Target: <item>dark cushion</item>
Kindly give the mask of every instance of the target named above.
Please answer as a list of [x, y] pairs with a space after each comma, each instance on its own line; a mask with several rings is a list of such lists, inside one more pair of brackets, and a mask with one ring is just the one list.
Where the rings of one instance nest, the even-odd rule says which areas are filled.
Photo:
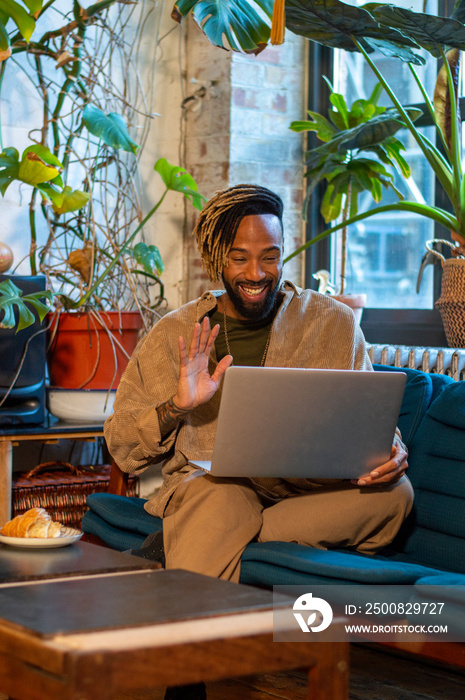
[[143, 508], [148, 499], [133, 497], [129, 497], [112, 494], [103, 494], [95, 493], [88, 496], [87, 500], [87, 504], [91, 511], [97, 514], [104, 520], [113, 526], [129, 531], [133, 531], [146, 537], [150, 534], [162, 528], [162, 520], [150, 514]]
[[106, 493], [97, 493], [87, 496], [87, 504], [90, 510], [86, 512], [82, 520], [81, 529], [86, 533], [98, 536], [108, 545], [114, 549], [121, 551], [140, 548], [148, 535], [162, 528], [162, 520], [151, 515], [144, 510], [145, 499], [115, 495]]
[[465, 573], [465, 519], [464, 515], [465, 483], [464, 475], [465, 461], [465, 381], [447, 384], [428, 410], [410, 445], [408, 475], [416, 492], [412, 512], [396, 538], [394, 546], [411, 560], [451, 571]]
[[313, 583], [390, 584], [414, 584], [419, 578], [438, 573], [434, 569], [413, 564], [393, 561], [383, 557], [376, 557], [345, 551], [316, 549], [296, 543], [276, 542], [252, 543], [246, 547], [241, 560], [241, 582], [256, 585], [272, 586], [277, 585], [293, 585]]
[[398, 421], [398, 426], [402, 434], [402, 439], [408, 447], [423, 418], [431, 402], [433, 394], [433, 382], [430, 375], [418, 370], [393, 367], [375, 364], [373, 367], [375, 371], [403, 372], [407, 375], [407, 381]]
[[118, 551], [126, 551], [141, 548], [146, 537], [131, 530], [127, 531], [111, 525], [102, 518], [92, 511], [87, 511], [82, 519], [81, 528], [84, 533], [97, 536], [108, 546]]
[[[436, 573], [433, 569], [406, 563], [341, 551], [320, 550], [293, 543], [270, 542], [266, 543], [252, 543], [246, 547], [241, 562], [241, 582], [270, 587], [274, 585], [296, 585], [312, 583], [374, 583], [411, 584], [421, 577]], [[144, 509], [145, 500], [100, 493], [88, 497], [89, 510], [83, 518], [82, 528], [85, 532], [96, 535], [110, 546], [120, 551], [139, 548], [148, 534], [162, 528], [162, 520], [148, 514]]]

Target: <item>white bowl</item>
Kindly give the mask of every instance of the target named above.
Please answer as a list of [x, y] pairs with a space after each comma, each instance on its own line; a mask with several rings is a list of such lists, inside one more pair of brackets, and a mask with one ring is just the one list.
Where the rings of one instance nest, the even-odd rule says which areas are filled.
[[47, 390], [48, 404], [49, 411], [60, 420], [80, 422], [103, 422], [113, 411], [113, 406], [116, 390], [109, 391], [105, 390], [65, 389], [51, 388]]

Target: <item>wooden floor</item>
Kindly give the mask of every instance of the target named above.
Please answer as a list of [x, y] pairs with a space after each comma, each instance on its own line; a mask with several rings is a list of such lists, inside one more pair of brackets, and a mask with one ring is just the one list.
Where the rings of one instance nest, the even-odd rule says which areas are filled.
[[[465, 673], [446, 671], [441, 667], [428, 665], [409, 660], [357, 644], [352, 644], [351, 651], [350, 700], [465, 700]], [[207, 700], [307, 700], [306, 674], [296, 671], [271, 675], [264, 675], [207, 684]], [[163, 700], [164, 688], [152, 691], [118, 695], [114, 700]]]
[[[446, 670], [440, 666], [434, 666], [404, 659], [399, 656], [354, 644], [351, 649], [350, 700], [465, 700], [465, 672]], [[207, 700], [307, 700], [305, 674], [300, 672], [290, 672], [277, 674], [258, 676], [207, 684]], [[163, 700], [165, 690], [160, 688], [148, 691], [135, 691], [129, 694], [118, 694], [113, 700]], [[7, 700], [6, 696], [0, 694], [0, 700]]]

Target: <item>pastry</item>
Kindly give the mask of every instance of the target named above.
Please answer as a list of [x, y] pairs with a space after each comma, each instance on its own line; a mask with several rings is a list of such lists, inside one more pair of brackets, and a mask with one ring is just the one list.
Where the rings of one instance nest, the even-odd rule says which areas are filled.
[[1, 528], [0, 533], [5, 536], [15, 537], [38, 538], [53, 538], [61, 536], [62, 525], [56, 521], [52, 521], [51, 517], [45, 509], [41, 508], [33, 508], [22, 514], [17, 516], [7, 523]]

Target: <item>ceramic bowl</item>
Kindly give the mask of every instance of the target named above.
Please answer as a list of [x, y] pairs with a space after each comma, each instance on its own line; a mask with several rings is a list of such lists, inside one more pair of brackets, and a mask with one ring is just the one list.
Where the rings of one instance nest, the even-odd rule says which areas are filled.
[[113, 407], [116, 391], [75, 389], [65, 389], [51, 388], [47, 390], [48, 406], [50, 413], [60, 420], [78, 422], [103, 422], [113, 411]]

